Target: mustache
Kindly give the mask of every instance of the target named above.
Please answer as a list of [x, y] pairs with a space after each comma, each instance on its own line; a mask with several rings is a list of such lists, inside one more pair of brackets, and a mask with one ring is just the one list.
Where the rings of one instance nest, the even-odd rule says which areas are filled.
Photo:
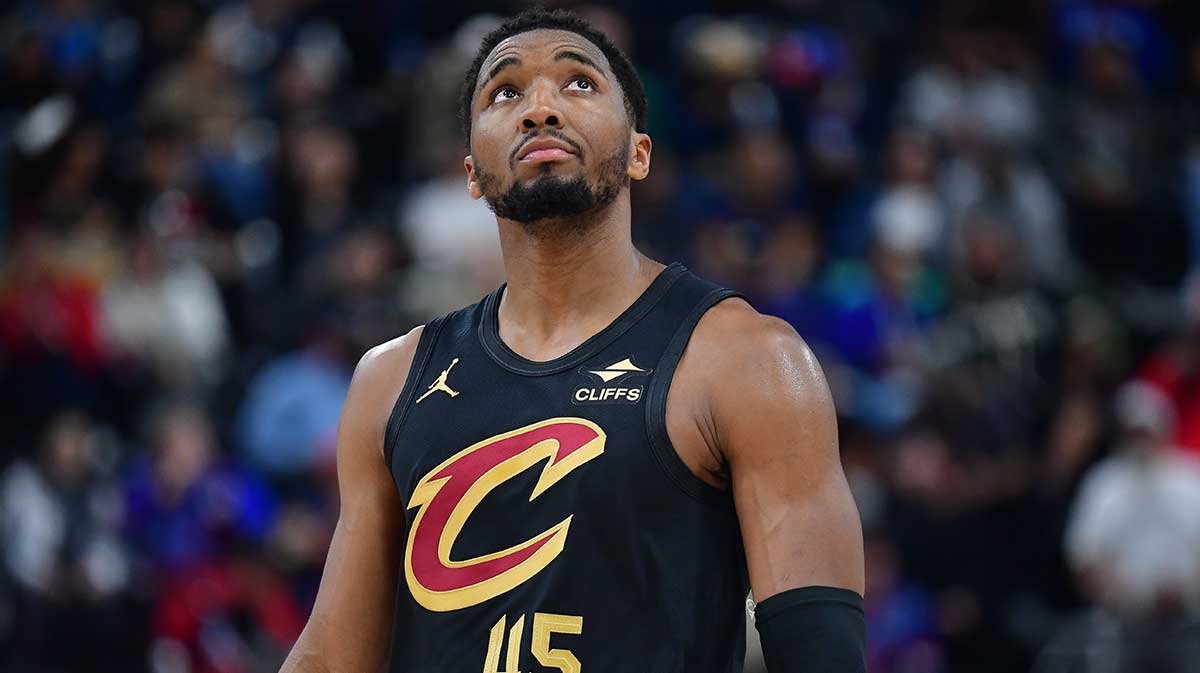
[[564, 134], [554, 129], [548, 129], [538, 134], [530, 136], [513, 150], [510, 155], [510, 163], [516, 162], [518, 153], [529, 143], [541, 138], [547, 137], [556, 139], [569, 146], [581, 161], [583, 158], [584, 154], [580, 145], [575, 141], [569, 138]]

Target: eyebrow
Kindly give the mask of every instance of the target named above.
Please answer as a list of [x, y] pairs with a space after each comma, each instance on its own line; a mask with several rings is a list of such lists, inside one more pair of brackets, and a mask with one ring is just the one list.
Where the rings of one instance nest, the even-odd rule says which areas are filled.
[[477, 90], [481, 90], [493, 79], [501, 72], [508, 67], [520, 65], [521, 63], [520, 59], [514, 56], [508, 56], [497, 61], [489, 72], [488, 76], [478, 85]]
[[570, 50], [564, 50], [555, 55], [554, 61], [567, 60], [573, 60], [590, 67], [603, 75], [603, 70], [591, 59], [585, 55], [579, 52]]
[[[515, 56], [507, 56], [496, 62], [490, 70], [486, 78], [478, 85], [477, 90], [481, 90], [502, 71], [509, 67], [521, 65], [521, 60]], [[592, 68], [603, 76], [603, 70], [589, 57], [579, 52], [570, 50], [562, 50], [554, 56], [554, 61], [572, 60]]]

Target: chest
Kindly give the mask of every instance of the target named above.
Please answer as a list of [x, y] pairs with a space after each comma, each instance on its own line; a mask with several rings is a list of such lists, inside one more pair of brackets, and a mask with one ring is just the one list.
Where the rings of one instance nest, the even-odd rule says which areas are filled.
[[566, 371], [540, 376], [524, 376], [502, 369], [477, 350], [463, 347], [461, 354], [435, 352], [414, 391], [415, 395], [392, 454], [392, 471], [403, 498], [410, 505], [428, 498], [435, 489], [441, 498], [473, 498], [494, 500], [499, 505], [530, 502], [548, 494], [547, 499], [593, 500], [620, 490], [613, 485], [634, 485], [646, 479], [645, 470], [654, 468], [646, 435], [646, 394], [652, 371], [653, 353], [630, 351], [615, 357], [606, 352]]

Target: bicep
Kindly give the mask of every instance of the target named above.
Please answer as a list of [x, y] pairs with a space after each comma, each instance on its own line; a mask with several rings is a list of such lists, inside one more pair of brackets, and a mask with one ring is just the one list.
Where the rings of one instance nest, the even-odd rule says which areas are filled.
[[829, 390], [815, 357], [790, 327], [774, 327], [742, 366], [744, 374], [736, 385], [720, 394], [723, 405], [716, 409], [722, 451], [731, 469], [734, 500], [741, 527], [754, 597], [759, 601], [788, 589], [816, 585], [846, 588], [862, 594], [864, 590], [863, 538], [859, 515], [843, 472], [838, 448], [836, 415]]

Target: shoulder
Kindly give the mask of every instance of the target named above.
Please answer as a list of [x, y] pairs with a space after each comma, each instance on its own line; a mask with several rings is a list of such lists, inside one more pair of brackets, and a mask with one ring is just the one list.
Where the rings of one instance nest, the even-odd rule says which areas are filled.
[[372, 347], [361, 357], [355, 371], [355, 378], [369, 379], [390, 378], [402, 370], [405, 375], [413, 360], [418, 343], [424, 330], [425, 325], [418, 325], [405, 334]]
[[[430, 338], [439, 338], [439, 334], [462, 328], [471, 318], [472, 313], [480, 308], [484, 300], [440, 316], [413, 328], [405, 334], [372, 347], [360, 359], [355, 369], [351, 387], [351, 398], [356, 387], [366, 389], [373, 393], [383, 392], [394, 402], [407, 380], [423, 336], [428, 332]], [[385, 416], [390, 415], [391, 407], [389, 403]]]
[[1138, 482], [1138, 467], [1127, 455], [1118, 452], [1098, 462], [1084, 473], [1080, 482], [1073, 507], [1078, 511], [1085, 511], [1118, 506], [1127, 496], [1128, 490]]
[[704, 314], [697, 326], [696, 337], [723, 337], [744, 344], [756, 346], [767, 346], [772, 345], [785, 346], [795, 342], [803, 343], [796, 331], [789, 323], [777, 317], [760, 313], [745, 300], [739, 297], [732, 297], [717, 303]]
[[1173, 483], [1181, 493], [1181, 499], [1192, 500], [1200, 499], [1200, 470], [1200, 459], [1185, 453], [1183, 449], [1171, 447], [1164, 456], [1162, 469], [1165, 479]]
[[1081, 484], [1081, 489], [1103, 490], [1125, 481], [1136, 471], [1136, 465], [1125, 454], [1118, 452], [1099, 461], [1084, 474]]
[[36, 469], [24, 459], [18, 459], [0, 476], [0, 510], [7, 505], [13, 505], [27, 499], [42, 490], [42, 484]]
[[705, 313], [695, 328], [688, 350], [692, 372], [703, 391], [708, 412], [719, 436], [729, 437], [756, 433], [770, 427], [777, 431], [798, 424], [812, 431], [836, 429], [836, 415], [827, 383], [816, 357], [809, 346], [790, 324], [778, 318], [760, 313], [744, 300], [735, 298], [720, 302]]
[[424, 329], [424, 325], [413, 328], [405, 334], [372, 347], [360, 359], [355, 369], [343, 411], [343, 423], [355, 425], [373, 439], [378, 438], [378, 450], [382, 452], [383, 435], [394, 404], [403, 389], [413, 362], [417, 347]]
[[779, 318], [760, 313], [747, 302], [739, 298], [732, 298], [720, 302], [706, 312], [696, 326], [689, 346], [707, 365], [714, 379], [728, 382], [731, 377], [742, 379], [770, 376], [786, 376], [793, 379], [804, 380], [815, 377], [823, 379], [815, 356], [809, 346], [790, 324]]

